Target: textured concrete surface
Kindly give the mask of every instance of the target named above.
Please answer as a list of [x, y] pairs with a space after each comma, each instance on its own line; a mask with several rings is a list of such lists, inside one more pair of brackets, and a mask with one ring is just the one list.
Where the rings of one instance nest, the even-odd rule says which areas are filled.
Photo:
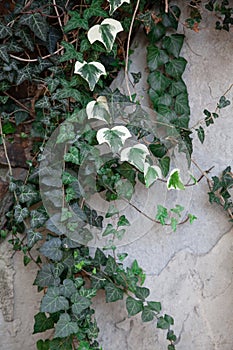
[[[151, 288], [151, 300], [162, 301], [163, 311], [175, 317], [175, 330], [178, 336], [177, 350], [193, 349], [198, 350], [233, 350], [232, 328], [233, 322], [233, 286], [232, 282], [233, 250], [233, 230], [224, 213], [218, 208], [208, 203], [207, 186], [203, 180], [194, 191], [186, 192], [184, 200], [187, 209], [199, 218], [192, 225], [186, 224], [173, 233], [154, 226], [140, 239], [120, 249], [129, 253], [128, 264], [136, 257], [148, 275], [145, 285]], [[191, 111], [191, 127], [203, 118], [203, 109], [214, 111], [219, 98], [232, 84], [233, 60], [232, 32], [214, 31], [214, 19], [210, 20], [204, 12], [200, 33], [195, 33], [186, 29], [186, 37], [182, 55], [189, 61], [184, 76], [189, 92]], [[40, 296], [32, 285], [36, 272], [32, 265], [27, 268], [23, 267], [20, 255], [15, 255], [13, 260], [2, 243], [1, 248], [0, 269], [0, 348], [6, 350], [35, 350], [35, 338], [32, 334], [33, 324], [33, 315], [38, 311]], [[120, 348], [124, 350], [161, 350], [166, 349], [165, 331], [156, 330], [154, 323], [142, 324], [139, 316], [128, 319], [123, 301], [108, 305], [102, 302], [101, 295], [96, 301], [96, 315], [100, 324], [100, 340], [105, 350], [116, 350]], [[214, 165], [213, 175], [217, 175], [228, 165], [233, 166], [232, 159], [233, 142], [232, 137], [233, 124], [232, 105], [223, 111], [215, 124], [207, 129], [205, 142], [202, 146], [195, 136], [193, 157], [204, 170]], [[137, 91], [141, 100], [147, 103], [146, 90], [146, 73], [144, 57], [145, 49], [143, 36], [135, 37], [135, 50], [130, 71], [135, 73], [142, 71], [144, 84], [130, 85], [131, 91]], [[116, 87], [123, 86], [124, 77], [123, 72], [115, 83]], [[198, 177], [200, 172], [193, 167], [192, 172]], [[233, 90], [226, 95], [232, 102]], [[180, 33], [184, 28], [180, 26]]]

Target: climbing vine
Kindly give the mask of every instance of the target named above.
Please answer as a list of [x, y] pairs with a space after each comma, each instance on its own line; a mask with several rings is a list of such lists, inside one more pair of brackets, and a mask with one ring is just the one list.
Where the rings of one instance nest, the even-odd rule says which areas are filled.
[[[187, 88], [182, 78], [187, 62], [180, 54], [185, 36], [177, 33], [180, 9], [162, 1], [155, 10], [151, 1], [87, 0], [83, 2], [69, 1], [28, 1], [18, 0], [3, 7], [0, 24], [0, 103], [0, 141], [4, 154], [3, 162], [8, 170], [9, 188], [11, 203], [4, 214], [0, 233], [2, 239], [8, 239], [14, 251], [22, 251], [25, 266], [33, 261], [39, 268], [34, 283], [43, 294], [39, 313], [35, 314], [34, 333], [42, 333], [49, 329], [55, 329], [51, 339], [42, 339], [37, 342], [37, 350], [74, 350], [103, 349], [98, 341], [99, 329], [95, 318], [92, 300], [100, 290], [104, 290], [107, 303], [124, 300], [129, 318], [140, 313], [142, 322], [155, 321], [157, 328], [166, 330], [167, 350], [174, 350], [177, 338], [172, 328], [174, 321], [171, 315], [162, 313], [161, 303], [150, 299], [150, 290], [144, 286], [146, 275], [135, 258], [131, 264], [125, 264], [128, 253], [117, 253], [117, 244], [123, 240], [131, 223], [130, 218], [117, 207], [117, 201], [121, 200], [139, 213], [155, 223], [169, 226], [175, 232], [178, 225], [195, 221], [196, 217], [179, 204], [169, 208], [160, 203], [152, 218], [131, 201], [139, 182], [148, 190], [156, 183], [162, 183], [167, 191], [183, 190], [198, 183], [203, 177], [196, 179], [191, 175], [187, 182], [183, 180], [181, 170], [171, 165], [173, 150], [177, 147], [179, 153], [184, 153], [189, 166], [192, 160], [192, 132], [196, 131], [200, 141], [204, 143], [205, 131], [202, 125], [209, 127], [219, 115], [219, 110], [228, 106], [230, 102], [223, 94], [215, 111], [204, 110], [204, 119], [193, 128], [189, 128], [190, 112]], [[157, 118], [154, 124], [150, 121], [150, 115], [140, 104], [137, 96], [130, 94], [129, 84], [130, 44], [133, 34], [142, 24], [149, 41], [147, 52], [149, 96]], [[208, 178], [210, 203], [219, 203], [232, 218], [232, 204], [229, 191], [233, 185], [231, 168], [227, 166], [221, 177]], [[209, 11], [220, 11], [224, 18], [220, 29], [228, 30], [232, 21], [227, 2], [223, 1], [218, 7], [212, 8], [213, 2], [206, 4]], [[122, 68], [125, 72], [128, 97], [118, 90], [112, 91], [109, 86]], [[105, 213], [101, 214], [89, 205], [89, 197], [97, 192], [109, 206]], [[188, 27], [194, 29], [197, 12], [186, 21]], [[96, 239], [95, 233], [105, 242], [99, 247], [90, 242]], [[15, 146], [19, 151], [17, 160], [12, 155], [11, 148]], [[132, 74], [135, 85], [140, 79], [140, 72]], [[17, 176], [15, 168], [23, 168], [23, 176]]]

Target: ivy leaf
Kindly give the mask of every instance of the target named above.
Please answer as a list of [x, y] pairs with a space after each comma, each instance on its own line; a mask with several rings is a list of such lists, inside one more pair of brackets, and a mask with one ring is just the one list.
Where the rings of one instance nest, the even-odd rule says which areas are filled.
[[178, 57], [180, 58], [176, 58], [165, 64], [165, 70], [168, 75], [176, 79], [181, 77], [184, 71], [187, 64], [187, 61], [182, 57]]
[[103, 233], [102, 234], [103, 238], [104, 237], [108, 235], [117, 233], [116, 232], [116, 230], [114, 229], [112, 224], [108, 224]]
[[119, 198], [124, 198], [128, 200], [130, 200], [132, 197], [134, 191], [134, 187], [130, 181], [126, 179], [127, 180], [119, 179], [115, 184], [115, 189]]
[[94, 16], [97, 17], [107, 17], [107, 12], [101, 8], [102, 2], [102, 0], [92, 0], [90, 4], [90, 7], [85, 10], [84, 9], [83, 17], [87, 20]]
[[197, 132], [198, 137], [201, 143], [203, 144], [205, 137], [205, 132], [202, 126], [201, 126], [197, 129], [195, 129]]
[[185, 189], [185, 187], [181, 179], [180, 178], [180, 170], [178, 169], [173, 169], [169, 176], [169, 177], [167, 181], [167, 189], [170, 190], [170, 189], [183, 190]]
[[52, 317], [47, 318], [46, 314], [42, 312], [38, 312], [34, 317], [35, 321], [34, 325], [34, 329], [33, 334], [40, 333], [40, 332], [44, 332], [49, 329], [52, 329], [54, 326], [54, 322], [52, 318]]
[[172, 217], [171, 218], [171, 226], [174, 233], [176, 231], [178, 222], [176, 218]]
[[83, 56], [82, 53], [78, 52], [73, 45], [64, 41], [62, 41], [61, 44], [65, 49], [66, 50], [63, 54], [59, 59], [60, 62], [64, 62], [70, 60], [75, 59], [79, 61], [81, 61], [83, 60]]
[[5, 26], [4, 24], [0, 22], [0, 39], [3, 39], [7, 37], [7, 36], [11, 36], [12, 34], [12, 30], [9, 26]]
[[90, 62], [88, 63], [85, 61], [82, 63], [78, 61], [77, 61], [75, 65], [75, 69], [73, 73], [78, 74], [88, 82], [89, 86], [91, 91], [93, 91], [95, 86], [99, 79], [101, 75], [106, 75], [105, 67], [100, 63], [98, 62]]
[[109, 12], [111, 16], [116, 10], [118, 8], [125, 2], [129, 4], [130, 2], [130, 0], [107, 0], [110, 4], [110, 10]]
[[169, 329], [172, 324], [173, 326], [174, 322], [174, 321], [172, 317], [168, 315], [165, 314], [163, 318], [163, 316], [159, 317], [158, 321], [157, 322], [157, 328], [165, 329]]
[[155, 70], [162, 65], [163, 65], [169, 61], [169, 57], [165, 51], [161, 49], [160, 50], [157, 46], [151, 45], [147, 47], [147, 63], [150, 70], [153, 71]]
[[51, 340], [50, 339], [49, 348], [48, 350], [72, 350], [73, 348], [72, 339], [74, 339], [70, 336], [71, 337], [56, 339], [58, 338]]
[[170, 86], [169, 90], [169, 94], [173, 97], [174, 97], [180, 94], [181, 93], [187, 93], [187, 89], [185, 84], [183, 80], [181, 79], [177, 80], [179, 81], [173, 81]]
[[176, 97], [175, 104], [175, 112], [179, 115], [188, 115], [190, 114], [190, 110], [188, 98], [188, 94], [186, 93], [181, 93]]
[[114, 302], [118, 300], [122, 300], [124, 295], [124, 294], [123, 290], [117, 287], [113, 283], [109, 282], [104, 287], [106, 295], [106, 302]]
[[75, 139], [74, 125], [70, 123], [67, 122], [62, 124], [59, 129], [59, 133], [57, 137], [56, 143], [58, 144], [67, 142], [67, 141]]
[[63, 253], [61, 249], [61, 242], [60, 238], [53, 237], [55, 238], [51, 238], [48, 242], [47, 240], [40, 249], [40, 252], [45, 256], [50, 259], [54, 261], [59, 261], [62, 259], [63, 255]]
[[128, 313], [128, 317], [133, 316], [142, 311], [143, 309], [143, 302], [135, 299], [129, 296], [126, 300], [126, 306]]
[[46, 213], [38, 210], [32, 210], [30, 213], [30, 218], [31, 216], [30, 222], [31, 228], [36, 228], [40, 227], [46, 222], [47, 218], [47, 217]]
[[136, 287], [135, 296], [139, 299], [144, 300], [149, 296], [150, 292], [151, 291], [147, 288], [143, 287], [138, 287], [138, 286]]
[[105, 218], [109, 218], [119, 213], [119, 211], [114, 205], [110, 205], [108, 211], [105, 216]]
[[49, 350], [51, 349], [50, 346], [51, 341], [47, 339], [47, 340], [44, 341], [41, 339], [37, 341], [36, 344], [37, 350]]
[[29, 210], [27, 208], [23, 208], [20, 204], [16, 204], [18, 205], [15, 205], [14, 210], [14, 217], [17, 223], [19, 223], [23, 222], [26, 217], [28, 217], [29, 213]]
[[35, 244], [38, 241], [43, 239], [43, 235], [39, 232], [32, 230], [33, 229], [28, 229], [27, 232], [27, 244], [29, 248], [32, 248]]
[[41, 312], [43, 312], [54, 313], [63, 310], [68, 310], [69, 306], [69, 302], [68, 301], [64, 296], [60, 296], [60, 291], [59, 287], [49, 287], [45, 295], [43, 296], [41, 304]]
[[153, 320], [155, 315], [155, 313], [147, 306], [146, 305], [143, 309], [141, 316], [142, 321], [145, 322], [149, 322]]
[[148, 81], [152, 89], [159, 94], [162, 94], [168, 88], [172, 81], [168, 78], [162, 73], [158, 71], [157, 71], [150, 73], [148, 77]]
[[96, 101], [92, 101], [88, 103], [86, 107], [86, 111], [88, 118], [88, 119], [92, 119], [92, 118], [104, 121], [109, 123], [110, 119], [110, 112], [108, 107], [107, 100], [105, 96], [99, 96]]
[[20, 188], [19, 200], [21, 203], [25, 203], [30, 202], [38, 198], [38, 193], [32, 185], [22, 185]]
[[127, 138], [133, 137], [132, 136], [128, 129], [124, 126], [119, 125], [121, 126], [116, 126], [111, 129], [107, 128], [103, 128], [98, 130], [96, 137], [99, 144], [105, 143], [106, 142], [111, 148], [114, 153], [118, 152], [123, 146]]
[[77, 293], [77, 295], [72, 296], [72, 299], [71, 299], [73, 303], [72, 308], [73, 313], [77, 315], [79, 315], [86, 309], [91, 305], [91, 301], [87, 298], [83, 296], [82, 296]]
[[162, 47], [167, 50], [168, 54], [172, 55], [177, 58], [179, 57], [180, 52], [183, 45], [184, 37], [184, 35], [180, 34], [172, 34], [172, 35], [164, 37], [162, 41]]
[[66, 313], [62, 313], [64, 314], [61, 314], [57, 323], [55, 327], [55, 333], [54, 338], [64, 338], [72, 334], [74, 334], [78, 332], [78, 326], [76, 322], [72, 322], [70, 316]]
[[168, 217], [168, 213], [167, 208], [166, 208], [161, 205], [157, 205], [157, 209], [156, 220], [157, 220], [163, 225], [165, 225], [165, 221]]
[[105, 273], [111, 276], [115, 274], [117, 270], [117, 264], [115, 260], [112, 256], [109, 255], [107, 259], [106, 267], [104, 271], [105, 271]]
[[151, 144], [150, 143], [149, 148], [152, 153], [156, 158], [160, 158], [164, 157], [167, 152], [167, 149], [164, 144], [158, 143], [154, 143], [156, 144]]
[[76, 182], [79, 180], [74, 176], [72, 175], [68, 172], [63, 172], [62, 175], [62, 180], [63, 184], [68, 185], [73, 184], [71, 183]]
[[60, 278], [56, 276], [55, 271], [55, 266], [52, 264], [45, 264], [44, 266], [43, 264], [41, 270], [39, 270], [36, 278], [34, 284], [39, 286], [40, 287], [57, 286], [60, 282]]
[[161, 303], [159, 302], [152, 301], [148, 301], [147, 304], [148, 307], [152, 310], [158, 313], [161, 311], [162, 307], [161, 308]]
[[80, 165], [81, 160], [80, 159], [80, 153], [79, 149], [74, 146], [72, 146], [69, 150], [69, 152], [64, 155], [64, 159], [66, 162], [70, 162], [77, 165]]
[[157, 179], [158, 178], [162, 178], [162, 174], [161, 169], [157, 166], [151, 166], [147, 163], [145, 163], [144, 170], [144, 181], [145, 179], [146, 188], [149, 188]]
[[7, 45], [0, 45], [0, 58], [4, 61], [8, 63], [9, 63], [10, 59], [10, 55], [9, 57], [7, 50], [8, 52], [7, 47]]
[[36, 36], [43, 41], [45, 41], [47, 40], [47, 36], [49, 29], [48, 23], [47, 22], [45, 18], [40, 13], [36, 12], [37, 13], [26, 14], [22, 16], [21, 17], [19, 21], [20, 24], [28, 26], [33, 32], [35, 35]]
[[17, 71], [16, 85], [18, 85], [22, 84], [25, 80], [29, 80], [30, 81], [32, 77], [32, 68], [28, 65], [26, 66], [20, 70]]
[[150, 154], [146, 146], [142, 144], [139, 144], [132, 147], [128, 147], [122, 150], [121, 153], [121, 161], [126, 161], [135, 166], [139, 171], [143, 172], [144, 170], [145, 160], [148, 154], [149, 155]]
[[124, 226], [130, 226], [130, 222], [128, 220], [125, 216], [126, 215], [121, 215], [119, 219], [118, 218], [117, 227]]
[[103, 43], [107, 50], [107, 51], [111, 51], [117, 34], [122, 31], [123, 31], [123, 28], [120, 22], [114, 19], [108, 18], [109, 19], [104, 19], [100, 25], [95, 25], [89, 29], [88, 34], [87, 32], [88, 39], [92, 45], [95, 41], [99, 41]]
[[34, 43], [31, 36], [25, 29], [24, 27], [24, 29], [20, 29], [20, 30], [15, 32], [15, 35], [20, 38], [23, 43], [27, 49], [28, 48], [31, 52], [34, 50]]
[[76, 11], [69, 11], [69, 15], [71, 16], [70, 20], [68, 21], [64, 28], [64, 30], [66, 33], [75, 29], [80, 28], [85, 29], [83, 30], [88, 30], [89, 28], [88, 22], [86, 18], [81, 18], [80, 13]]
[[221, 96], [217, 106], [219, 109], [227, 107], [229, 104], [230, 106], [230, 100], [227, 100], [225, 96]]

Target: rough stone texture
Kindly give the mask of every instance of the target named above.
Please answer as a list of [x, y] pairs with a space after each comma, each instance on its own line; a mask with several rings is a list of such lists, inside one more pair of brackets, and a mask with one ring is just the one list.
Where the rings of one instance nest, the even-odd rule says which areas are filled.
[[[161, 300], [164, 312], [173, 315], [175, 319], [175, 330], [178, 336], [177, 350], [193, 349], [198, 350], [233, 350], [232, 330], [233, 318], [232, 308], [233, 304], [232, 268], [233, 262], [233, 231], [224, 213], [218, 208], [208, 203], [207, 186], [204, 180], [196, 189], [185, 194], [185, 203], [189, 211], [197, 216], [198, 220], [191, 225], [185, 225], [179, 228], [175, 234], [155, 226], [151, 228], [138, 240], [120, 249], [129, 253], [128, 264], [136, 257], [149, 276], [145, 284], [151, 288], [151, 300]], [[182, 54], [189, 61], [184, 76], [188, 88], [191, 108], [191, 125], [195, 125], [203, 116], [202, 112], [204, 108], [214, 111], [219, 98], [232, 83], [233, 59], [232, 32], [214, 31], [214, 22], [203, 13], [200, 33], [185, 30], [186, 38]], [[14, 269], [10, 255], [6, 251], [5, 246], [1, 245], [0, 273], [1, 299], [0, 324], [0, 348], [6, 350], [35, 350], [35, 337], [31, 335], [33, 327], [33, 315], [38, 311], [40, 296], [32, 285], [36, 272], [32, 265], [26, 268], [22, 266], [21, 257], [16, 254], [14, 258]], [[100, 325], [100, 340], [105, 350], [139, 350], [166, 349], [165, 331], [155, 329], [154, 323], [142, 324], [139, 316], [128, 319], [124, 303], [105, 304], [100, 296], [96, 300], [96, 315]], [[233, 127], [232, 106], [222, 111], [215, 125], [208, 128], [204, 146], [195, 137], [194, 144], [194, 158], [203, 169], [207, 169], [214, 165], [213, 174], [217, 175], [228, 165], [232, 165], [232, 151], [233, 147], [232, 134]], [[146, 51], [142, 32], [135, 40], [135, 52], [132, 61], [131, 72], [139, 72], [146, 73], [144, 56]], [[146, 77], [140, 83], [134, 86], [140, 97], [144, 95], [143, 101], [147, 104], [146, 89]], [[122, 72], [115, 83], [115, 87], [123, 87], [124, 75]], [[230, 91], [227, 96], [232, 101], [233, 91]], [[199, 172], [194, 167], [193, 172], [198, 178]], [[14, 295], [13, 292], [13, 275], [14, 279]]]

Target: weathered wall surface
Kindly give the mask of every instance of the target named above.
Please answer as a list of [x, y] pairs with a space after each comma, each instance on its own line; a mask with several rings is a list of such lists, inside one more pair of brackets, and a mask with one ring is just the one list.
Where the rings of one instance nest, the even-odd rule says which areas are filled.
[[[187, 193], [186, 203], [191, 213], [195, 214], [199, 219], [191, 225], [182, 225], [175, 234], [154, 226], [140, 239], [120, 249], [129, 253], [128, 264], [136, 257], [148, 275], [146, 284], [151, 290], [151, 300], [162, 300], [163, 311], [175, 317], [175, 330], [178, 336], [177, 350], [193, 349], [198, 350], [233, 350], [232, 330], [233, 320], [233, 286], [232, 281], [233, 251], [233, 229], [222, 211], [208, 203], [207, 186], [204, 180], [196, 189]], [[203, 116], [203, 108], [214, 110], [220, 97], [232, 83], [233, 61], [233, 32], [214, 31], [214, 21], [209, 19], [204, 14], [200, 32], [185, 31], [186, 37], [182, 54], [187, 59], [188, 63], [184, 77], [188, 88], [191, 108], [191, 125], [195, 125]], [[6, 243], [1, 243], [0, 251], [0, 348], [4, 350], [34, 350], [36, 336], [32, 336], [33, 326], [33, 315], [37, 312], [41, 295], [37, 295], [36, 288], [32, 284], [37, 270], [31, 264], [28, 268], [23, 267], [22, 258], [16, 253], [13, 259]], [[101, 326], [100, 340], [105, 350], [139, 350], [166, 349], [165, 332], [155, 329], [154, 323], [142, 324], [139, 317], [128, 319], [126, 311], [123, 303], [105, 304], [99, 297], [96, 301], [96, 315]], [[214, 165], [213, 173], [217, 175], [228, 165], [233, 166], [232, 159], [233, 142], [232, 135], [233, 128], [232, 105], [222, 112], [215, 125], [208, 128], [204, 146], [195, 137], [193, 157], [204, 170]], [[135, 88], [139, 95], [145, 95], [146, 85], [146, 73], [144, 57], [146, 41], [142, 33], [135, 38], [135, 51], [130, 69], [133, 73], [141, 71], [145, 78]], [[116, 87], [122, 87], [124, 79], [123, 74], [115, 82]], [[232, 103], [233, 90], [228, 95]], [[198, 178], [199, 172], [193, 168], [193, 172]], [[145, 105], [148, 99], [144, 97]]]

